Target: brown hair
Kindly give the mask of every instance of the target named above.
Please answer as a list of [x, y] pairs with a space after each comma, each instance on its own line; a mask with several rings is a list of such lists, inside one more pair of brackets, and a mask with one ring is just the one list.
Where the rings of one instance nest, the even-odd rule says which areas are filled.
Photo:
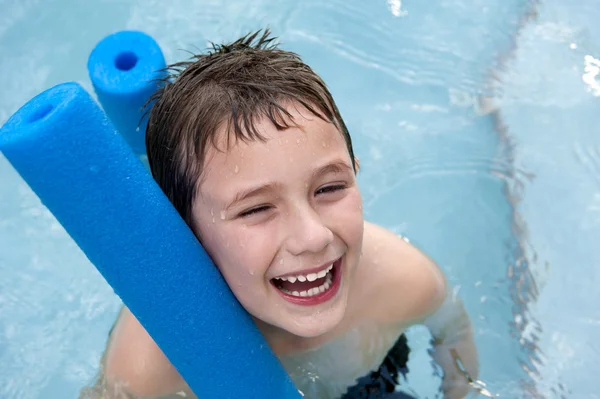
[[331, 122], [340, 130], [346, 142], [351, 159], [354, 160], [351, 138], [331, 95], [322, 79], [294, 53], [278, 49], [267, 29], [260, 37], [261, 30], [245, 36], [230, 44], [215, 45], [205, 54], [194, 55], [190, 61], [176, 63], [167, 68], [168, 74], [161, 87], [147, 102], [152, 105], [147, 128], [146, 142], [148, 159], [152, 175], [187, 224], [193, 228], [191, 210], [200, 177], [208, 142], [216, 146], [216, 132], [223, 123], [227, 124], [227, 146], [233, 134], [234, 140], [265, 140], [254, 126], [258, 118], [267, 117], [279, 131], [294, 125], [292, 116], [282, 105], [291, 102], [297, 102], [321, 119]]

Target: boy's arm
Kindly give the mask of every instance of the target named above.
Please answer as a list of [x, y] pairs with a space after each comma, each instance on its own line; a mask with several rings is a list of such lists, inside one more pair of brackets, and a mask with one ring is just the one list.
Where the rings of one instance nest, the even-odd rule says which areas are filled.
[[113, 329], [101, 366], [102, 375], [100, 399], [126, 399], [143, 398], [164, 399], [185, 397], [189, 399], [195, 398], [187, 385], [146, 331], [128, 309], [124, 307]]
[[[394, 234], [376, 225], [365, 222], [365, 230], [362, 261], [366, 263], [364, 270], [369, 270], [370, 276], [381, 276], [386, 281], [377, 286], [378, 293], [385, 292], [385, 304], [376, 307], [390, 313], [391, 320], [401, 320], [408, 321], [412, 324], [424, 324], [430, 329], [434, 338], [435, 353], [434, 357], [445, 372], [443, 388], [447, 398], [461, 398], [469, 392], [469, 378], [456, 367], [453, 355], [454, 351], [472, 380], [477, 379], [478, 369], [477, 352], [474, 344], [472, 327], [468, 316], [461, 302], [453, 296], [439, 267], [423, 253]], [[382, 291], [381, 287], [387, 287], [389, 291]], [[390, 265], [385, 269], [381, 269], [385, 265]]]
[[479, 368], [477, 350], [475, 345], [472, 324], [461, 300], [453, 296], [451, 291], [447, 296], [441, 307], [424, 321], [424, 325], [430, 329], [434, 339], [433, 345], [434, 349], [433, 357], [444, 370], [444, 375], [442, 388], [447, 398], [464, 398], [477, 379]]

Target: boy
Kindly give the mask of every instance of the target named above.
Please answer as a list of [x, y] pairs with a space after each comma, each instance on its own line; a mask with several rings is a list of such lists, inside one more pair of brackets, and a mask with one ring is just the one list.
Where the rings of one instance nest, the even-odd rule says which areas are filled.
[[[470, 322], [460, 303], [447, 297], [444, 276], [432, 261], [400, 237], [363, 220], [361, 197], [355, 177], [358, 168], [349, 133], [325, 84], [297, 55], [278, 49], [267, 31], [250, 34], [229, 45], [215, 46], [210, 54], [196, 56], [194, 61], [174, 64], [170, 81], [154, 95], [147, 131], [148, 158], [153, 176], [210, 255], [240, 303], [248, 311], [297, 386], [307, 398], [356, 398], [403, 397], [394, 392], [399, 373], [405, 373], [408, 350], [403, 330], [417, 323], [429, 325], [434, 338], [435, 358], [444, 370], [443, 390], [451, 398], [463, 397], [478, 369]], [[128, 309], [124, 308], [113, 330], [103, 362], [103, 378], [86, 394], [110, 398], [133, 397], [194, 397], [190, 389]]]

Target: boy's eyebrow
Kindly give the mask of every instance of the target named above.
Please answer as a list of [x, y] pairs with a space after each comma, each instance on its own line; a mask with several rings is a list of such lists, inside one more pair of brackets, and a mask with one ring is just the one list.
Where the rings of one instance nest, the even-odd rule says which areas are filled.
[[249, 189], [243, 190], [237, 193], [233, 199], [233, 200], [228, 203], [225, 207], [226, 210], [230, 208], [237, 203], [250, 197], [262, 194], [266, 192], [275, 190], [280, 184], [274, 183], [270, 183], [268, 184], [262, 185], [258, 187], [253, 187]]
[[[278, 183], [268, 183], [258, 187], [254, 187], [238, 192], [232, 200], [225, 207], [226, 210], [231, 208], [233, 205], [250, 197], [262, 194], [270, 191], [274, 191], [281, 185]], [[320, 176], [330, 173], [342, 173], [346, 171], [352, 171], [352, 168], [345, 162], [341, 160], [336, 160], [317, 169], [312, 173], [312, 178], [315, 179]]]
[[342, 173], [346, 171], [352, 171], [352, 167], [347, 164], [347, 163], [340, 159], [327, 164], [317, 169], [313, 172], [312, 177], [314, 179], [320, 176], [324, 175], [328, 173]]

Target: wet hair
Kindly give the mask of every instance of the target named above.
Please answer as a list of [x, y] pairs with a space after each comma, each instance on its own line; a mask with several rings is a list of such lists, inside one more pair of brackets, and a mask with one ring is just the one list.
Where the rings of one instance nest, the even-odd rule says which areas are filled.
[[334, 124], [344, 137], [351, 159], [354, 160], [351, 138], [331, 94], [322, 79], [294, 53], [279, 49], [270, 35], [269, 30], [260, 30], [242, 37], [230, 44], [212, 45], [207, 53], [194, 55], [189, 61], [175, 63], [167, 68], [167, 76], [161, 81], [162, 85], [149, 100], [150, 107], [146, 139], [148, 160], [153, 177], [186, 222], [193, 230], [192, 206], [202, 174], [207, 145], [212, 144], [217, 150], [217, 131], [224, 126], [227, 133], [226, 146], [233, 140], [252, 141], [266, 139], [256, 128], [257, 120], [267, 117], [279, 131], [295, 125], [291, 114], [286, 110], [285, 105], [299, 104], [321, 119]]

